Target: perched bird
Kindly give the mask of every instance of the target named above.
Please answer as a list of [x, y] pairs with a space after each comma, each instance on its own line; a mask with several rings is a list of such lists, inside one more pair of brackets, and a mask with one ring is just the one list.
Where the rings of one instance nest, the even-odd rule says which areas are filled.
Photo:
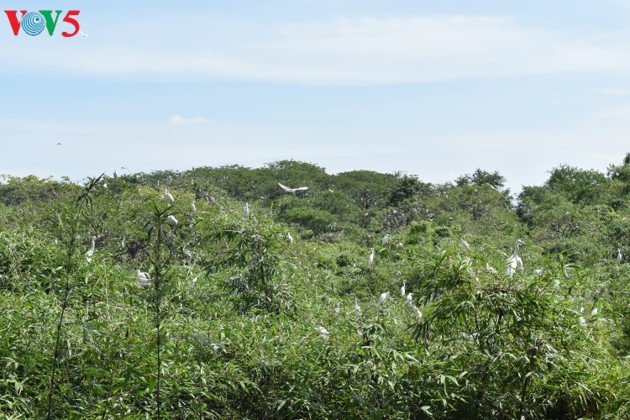
[[307, 187], [291, 188], [284, 185], [280, 183], [277, 184], [286, 192], [291, 193], [302, 192], [306, 192], [309, 188]]
[[196, 205], [194, 199], [191, 204], [190, 208], [193, 213], [197, 211]]
[[380, 305], [384, 303], [386, 299], [390, 296], [390, 292], [389, 291], [387, 292], [383, 292], [379, 297], [378, 302], [377, 300], [377, 305]]
[[355, 296], [355, 304], [354, 309], [356, 313], [361, 314], [362, 312], [361, 308], [358, 303], [358, 300]]
[[287, 233], [286, 239], [288, 240], [290, 244], [293, 244], [294, 240], [292, 236], [289, 231], [289, 233]]
[[189, 285], [190, 288], [193, 288], [196, 284], [198, 280], [198, 277], [194, 277], [191, 281]]
[[417, 321], [421, 321], [420, 320], [423, 316], [422, 312], [415, 306], [411, 305], [409, 306], [410, 310], [415, 317]]
[[619, 248], [617, 250], [617, 254], [616, 259], [619, 264], [621, 264], [623, 260], [623, 256]]
[[493, 267], [488, 264], [490, 263], [486, 263], [486, 271], [489, 273], [493, 274], [497, 274], [497, 270], [493, 268]]
[[598, 311], [598, 309], [595, 305], [591, 311], [590, 313], [592, 317], [593, 316], [597, 315]]
[[372, 270], [373, 266], [374, 259], [375, 253], [374, 248], [372, 248], [371, 253], [368, 258], [368, 267], [370, 271]]
[[385, 234], [387, 235], [384, 235], [381, 242], [382, 246], [384, 246], [388, 245], [391, 241], [391, 236], [389, 234]]
[[403, 297], [404, 297], [406, 293], [405, 294], [406, 290], [406, 282], [403, 282], [403, 284], [400, 289], [400, 296]]
[[535, 276], [539, 276], [542, 275], [543, 271], [543, 269], [535, 269], [533, 272], [533, 273]]
[[335, 316], [339, 316], [341, 312], [340, 304], [338, 301], [334, 309], [334, 314]]
[[172, 204], [175, 201], [173, 195], [171, 193], [170, 194], [166, 188], [164, 191], [164, 197], [166, 197]]
[[460, 238], [460, 245], [464, 248], [468, 250], [470, 250], [470, 245], [462, 238]]
[[405, 304], [408, 306], [412, 304], [412, 301], [413, 297], [411, 292], [407, 294]]
[[148, 273], [142, 271], [138, 269], [136, 270], [137, 274], [137, 284], [142, 287], [150, 287], [153, 283], [153, 282]]
[[176, 226], [178, 224], [178, 220], [173, 215], [169, 215], [167, 218], [167, 222], [172, 226]]
[[243, 207], [243, 214], [245, 218], [249, 218], [250, 212], [248, 203], [246, 202]]
[[321, 327], [316, 327], [315, 329], [326, 342], [329, 338], [329, 333], [325, 328], [320, 326]]
[[93, 236], [91, 238], [91, 247], [86, 253], [86, 260], [88, 264], [92, 262], [92, 258], [94, 254], [95, 250], [95, 242], [96, 238], [97, 237]]
[[515, 243], [515, 249], [513, 255], [508, 258], [507, 263], [507, 275], [512, 276], [517, 268], [523, 270], [523, 262], [521, 258], [518, 254], [520, 245], [524, 245], [524, 242], [519, 239], [517, 239]]

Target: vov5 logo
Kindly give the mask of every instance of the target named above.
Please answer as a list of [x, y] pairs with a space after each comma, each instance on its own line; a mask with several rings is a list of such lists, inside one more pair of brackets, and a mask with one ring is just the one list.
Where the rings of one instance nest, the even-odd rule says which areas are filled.
[[[30, 36], [35, 36], [39, 35], [46, 29], [49, 35], [53, 35], [59, 23], [59, 19], [62, 14], [63, 10], [42, 10], [29, 12], [25, 10], [20, 10], [21, 17], [18, 18], [18, 10], [4, 10], [14, 35], [18, 36], [20, 29], [26, 34]], [[80, 14], [80, 10], [68, 10], [60, 22], [71, 26], [72, 31], [61, 31], [61, 35], [66, 38], [75, 36], [80, 31], [80, 25], [76, 17]]]

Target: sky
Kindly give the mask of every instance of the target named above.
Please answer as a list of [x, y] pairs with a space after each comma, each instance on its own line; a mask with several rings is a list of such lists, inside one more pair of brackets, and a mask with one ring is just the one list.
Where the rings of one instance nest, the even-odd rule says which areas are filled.
[[[563, 164], [605, 172], [609, 164], [620, 164], [630, 147], [630, 2], [623, 0], [518, 0], [390, 0], [148, 1], [1, 1], [2, 10], [63, 10], [53, 34], [27, 35], [22, 29], [15, 37], [6, 14], [0, 12], [0, 173], [14, 176], [67, 177], [78, 182], [90, 176], [229, 165], [257, 167], [286, 158], [314, 163], [333, 173], [362, 169], [415, 175], [424, 182], [447, 183], [478, 168], [501, 173], [514, 193], [524, 186], [544, 184], [553, 168]], [[76, 18], [83, 33], [67, 38], [60, 34], [73, 28], [63, 17], [72, 9], [81, 11]]]

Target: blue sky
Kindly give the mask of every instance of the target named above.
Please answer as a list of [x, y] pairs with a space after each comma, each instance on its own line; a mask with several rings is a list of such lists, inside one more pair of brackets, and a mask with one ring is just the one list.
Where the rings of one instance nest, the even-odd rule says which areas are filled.
[[179, 2], [147, 1], [122, 2], [2, 1], [3, 9], [80, 9], [79, 22], [86, 37], [62, 38], [60, 32], [71, 28], [61, 22], [54, 35], [14, 36], [4, 12], [0, 14], [0, 174], [69, 177], [74, 180], [106, 174], [235, 164], [258, 166], [285, 158], [321, 164], [330, 173], [358, 169], [411, 173], [428, 182], [446, 182], [478, 168], [502, 173], [513, 191], [546, 181], [550, 169], [565, 164], [604, 171], [610, 163], [620, 163], [630, 146], [630, 3], [621, 0], [581, 1], [439, 1], [303, 0]]

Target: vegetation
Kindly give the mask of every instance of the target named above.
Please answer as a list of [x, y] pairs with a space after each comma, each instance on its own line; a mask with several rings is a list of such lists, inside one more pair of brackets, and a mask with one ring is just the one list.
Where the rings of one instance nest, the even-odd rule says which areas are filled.
[[[356, 171], [330, 175], [315, 164], [282, 160], [257, 169], [234, 166], [89, 178], [84, 186], [63, 180], [3, 176], [0, 193], [0, 418], [435, 418], [442, 419], [511, 418], [630, 418], [630, 166], [630, 152], [619, 165], [611, 165], [606, 174], [564, 165], [554, 169], [544, 186], [527, 186], [514, 198], [498, 172], [475, 171], [447, 184], [429, 184], [409, 175]], [[519, 238], [524, 268], [508, 276], [506, 262]], [[307, 192], [286, 193], [278, 184], [310, 187]], [[380, 305], [376, 300], [387, 290], [391, 295]], [[85, 255], [95, 237], [94, 255]], [[375, 262], [367, 264], [373, 248]]]

